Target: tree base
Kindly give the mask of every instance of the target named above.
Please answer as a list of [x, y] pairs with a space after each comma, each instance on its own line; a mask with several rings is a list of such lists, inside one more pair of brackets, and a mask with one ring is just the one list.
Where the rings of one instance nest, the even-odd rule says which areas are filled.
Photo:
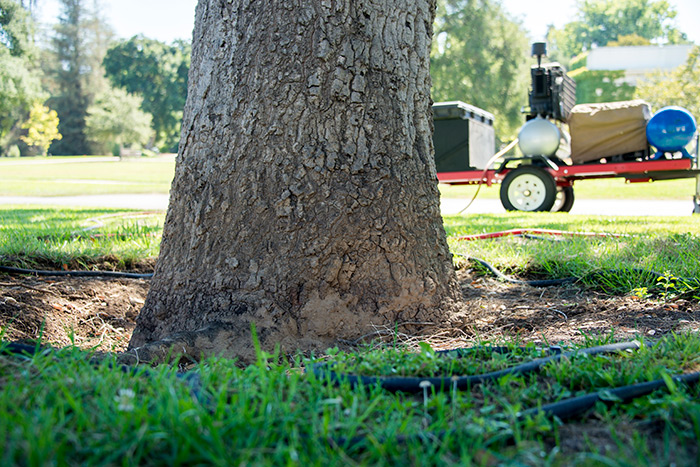
[[366, 319], [371, 315], [346, 310], [342, 313], [328, 309], [316, 308], [317, 313], [305, 312], [303, 321], [299, 319], [284, 319], [275, 324], [269, 320], [257, 320], [251, 317], [228, 322], [215, 322], [196, 330], [177, 332], [156, 341], [143, 334], [143, 328], [138, 328], [131, 340], [129, 350], [120, 356], [120, 362], [125, 364], [160, 363], [187, 360], [191, 362], [198, 362], [207, 357], [214, 355], [227, 358], [234, 358], [244, 365], [251, 364], [257, 361], [251, 323], [255, 323], [256, 337], [262, 350], [269, 352], [279, 349], [283, 354], [319, 352], [324, 352], [329, 348], [337, 346], [350, 348], [364, 342], [401, 332], [415, 337], [435, 335], [439, 330], [460, 328], [464, 323], [463, 313], [457, 312], [458, 302], [450, 302], [436, 308], [418, 310], [408, 316], [406, 310], [396, 315], [393, 320], [379, 319], [383, 314], [373, 314], [371, 321]]

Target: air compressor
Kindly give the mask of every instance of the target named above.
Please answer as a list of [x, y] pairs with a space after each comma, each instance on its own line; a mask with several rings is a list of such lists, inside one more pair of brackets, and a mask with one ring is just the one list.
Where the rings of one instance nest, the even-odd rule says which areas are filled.
[[[697, 179], [693, 213], [700, 213], [700, 170], [698, 166], [698, 136], [696, 119], [687, 110], [676, 106], [666, 107], [652, 114], [649, 104], [641, 100], [576, 105], [576, 83], [559, 63], [541, 63], [546, 54], [546, 43], [537, 42], [532, 45], [532, 55], [537, 58], [537, 64], [531, 67], [531, 86], [528, 98], [528, 106], [524, 108], [525, 122], [518, 133], [518, 145], [522, 155], [511, 155], [499, 158], [491, 157], [495, 147], [492, 114], [459, 101], [437, 103], [433, 106], [435, 127], [434, 136], [435, 156], [438, 179], [442, 184], [500, 184], [501, 203], [507, 211], [570, 211], [574, 201], [573, 183], [578, 180], [621, 177], [631, 182], [693, 178]], [[692, 153], [687, 148], [695, 143]]]

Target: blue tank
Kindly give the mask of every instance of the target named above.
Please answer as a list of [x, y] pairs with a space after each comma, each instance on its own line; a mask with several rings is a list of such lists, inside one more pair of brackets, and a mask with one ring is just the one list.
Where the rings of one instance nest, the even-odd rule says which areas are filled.
[[655, 113], [646, 126], [646, 133], [648, 142], [657, 149], [656, 158], [660, 157], [667, 152], [681, 152], [684, 157], [691, 157], [685, 148], [693, 140], [697, 127], [694, 117], [686, 110], [680, 107], [674, 106], [669, 106], [662, 109]]

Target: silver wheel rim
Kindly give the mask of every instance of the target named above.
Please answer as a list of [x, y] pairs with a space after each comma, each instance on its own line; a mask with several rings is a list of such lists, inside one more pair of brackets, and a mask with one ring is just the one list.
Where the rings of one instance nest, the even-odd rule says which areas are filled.
[[566, 194], [564, 193], [564, 189], [561, 187], [557, 187], [557, 191], [555, 200], [553, 206], [550, 211], [553, 212], [559, 212], [561, 208], [562, 208], [566, 200]]
[[514, 178], [508, 188], [508, 198], [511, 204], [517, 209], [523, 211], [534, 211], [541, 207], [547, 195], [545, 183], [536, 175], [528, 174], [523, 174]]

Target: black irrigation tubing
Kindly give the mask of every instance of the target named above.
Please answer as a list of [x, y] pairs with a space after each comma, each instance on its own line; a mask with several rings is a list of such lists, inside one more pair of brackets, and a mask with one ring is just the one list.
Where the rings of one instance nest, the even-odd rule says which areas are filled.
[[[606, 273], [613, 274], [625, 272], [626, 273], [632, 272], [644, 276], [652, 277], [656, 279], [664, 277], [665, 275], [652, 270], [638, 268], [616, 269], [606, 269], [590, 272], [580, 278], [572, 276], [558, 279], [538, 280], [523, 280], [515, 279], [504, 274], [485, 260], [475, 257], [459, 255], [470, 261], [480, 264], [497, 277], [505, 282], [523, 285], [528, 285], [536, 287], [558, 286], [579, 281], [588, 278], [599, 276], [604, 276]], [[688, 284], [697, 283], [699, 279], [680, 278], [674, 276], [668, 280], [674, 283], [678, 281], [684, 282]]]
[[[584, 413], [600, 401], [611, 403], [619, 401], [626, 403], [636, 398], [644, 396], [661, 389], [668, 389], [668, 385], [664, 379], [652, 381], [598, 391], [598, 392], [572, 398], [524, 411], [519, 414], [519, 418], [524, 418], [543, 413], [549, 416], [555, 416], [562, 420], [568, 419]], [[692, 385], [700, 383], [700, 372], [696, 372], [673, 376], [672, 380], [677, 383]]]
[[[435, 378], [380, 378], [360, 377], [353, 383], [352, 375], [338, 375], [332, 372], [317, 371], [321, 368], [315, 365], [312, 370], [316, 376], [323, 379], [327, 377], [335, 384], [344, 379], [354, 384], [375, 384], [379, 382], [384, 389], [402, 391], [407, 387], [414, 389], [407, 384], [414, 380], [431, 382], [436, 389], [445, 389], [443, 383], [447, 383], [447, 387], [455, 387], [454, 383], [465, 378], [476, 378], [469, 383], [474, 384], [495, 379], [506, 374], [520, 374], [538, 370], [546, 363], [577, 354], [595, 355], [639, 348], [641, 343], [635, 341], [606, 345], [562, 353], [556, 345], [548, 349], [553, 355], [501, 371], [455, 379], [449, 378], [439, 378], [439, 384], [435, 384]], [[563, 421], [582, 414], [593, 407], [600, 401], [611, 403], [619, 401], [626, 403], [636, 398], [648, 395], [658, 390], [669, 389], [667, 382], [662, 379], [653, 381], [603, 390], [593, 393], [568, 399], [519, 412], [516, 417], [519, 421], [542, 413], [551, 417], [557, 417]], [[177, 377], [187, 385], [193, 398], [205, 406], [211, 404], [211, 399], [204, 392], [199, 374], [191, 372], [177, 373]], [[444, 439], [448, 434], [459, 435], [459, 431], [454, 429], [437, 432], [422, 432], [411, 435], [397, 435], [390, 440], [395, 444], [405, 444], [412, 441], [421, 442], [430, 442], [437, 439]], [[53, 352], [55, 348], [10, 342], [0, 347], [0, 354], [32, 356], [44, 352]], [[360, 434], [352, 437], [325, 437], [326, 441], [331, 445], [347, 448], [359, 446], [368, 441], [367, 435]], [[456, 353], [461, 356], [475, 351], [486, 350], [499, 353], [506, 353], [510, 350], [505, 347], [475, 347], [471, 348], [437, 352], [441, 355]], [[694, 385], [700, 383], [700, 371], [671, 377], [674, 382], [687, 385]], [[149, 370], [119, 364], [118, 368], [125, 373], [149, 375]], [[403, 386], [395, 389], [396, 385], [386, 385], [392, 380], [402, 380]], [[379, 439], [383, 443], [389, 439]], [[462, 389], [458, 383], [457, 388]]]
[[[613, 403], [617, 402], [628, 403], [634, 399], [648, 395], [659, 390], [669, 390], [668, 384], [662, 379], [652, 381], [602, 390], [593, 393], [567, 399], [535, 408], [524, 410], [516, 415], [516, 420], [522, 420], [536, 416], [542, 413], [549, 417], [556, 417], [563, 421], [579, 416], [595, 406], [599, 402]], [[436, 439], [441, 440], [448, 435], [459, 435], [459, 430], [452, 429], [435, 432], [421, 432], [410, 435], [397, 435], [390, 440], [394, 443], [402, 445], [412, 441], [417, 442], [429, 442]], [[357, 435], [352, 437], [327, 437], [329, 444], [346, 448], [359, 446], [367, 440], [367, 435]], [[700, 372], [672, 376], [672, 380], [676, 383], [687, 385], [697, 385], [700, 381]], [[588, 350], [587, 354], [600, 353], [599, 350], [611, 346], [601, 346], [582, 350]], [[628, 343], [614, 344], [622, 347], [632, 344], [632, 348], [637, 348], [639, 342], [633, 341]], [[369, 380], [365, 384], [375, 384], [379, 381], [384, 389], [389, 389], [376, 377], [373, 381]], [[469, 349], [457, 349], [461, 352], [486, 349], [489, 347], [476, 347]], [[507, 348], [493, 347], [493, 351], [505, 353]], [[575, 352], [568, 352], [563, 354], [557, 353], [553, 357], [569, 356]], [[337, 384], [340, 380], [331, 378], [331, 381]], [[439, 354], [447, 354], [455, 351], [444, 351]], [[423, 381], [430, 381], [430, 378], [418, 378]], [[551, 347], [550, 351], [556, 351], [557, 347]], [[434, 386], [439, 390], [444, 387]]]
[[570, 277], [558, 279], [538, 280], [520, 280], [512, 278], [504, 274], [489, 263], [482, 259], [474, 257], [469, 257], [466, 259], [480, 264], [501, 280], [511, 283], [524, 285], [528, 285], [536, 287], [540, 287], [557, 286], [575, 282], [579, 279], [575, 277]]
[[637, 341], [631, 341], [588, 348], [565, 352], [554, 352], [549, 356], [535, 359], [531, 361], [505, 369], [478, 375], [455, 376], [445, 377], [408, 377], [366, 376], [335, 372], [330, 364], [320, 363], [312, 365], [312, 372], [320, 380], [327, 380], [334, 384], [346, 382], [354, 386], [362, 384], [368, 386], [379, 384], [383, 389], [394, 392], [419, 393], [429, 382], [431, 387], [438, 391], [448, 391], [454, 388], [458, 390], [467, 390], [475, 385], [496, 380], [506, 375], [520, 375], [540, 370], [546, 364], [557, 361], [564, 357], [570, 357], [578, 355], [595, 355], [605, 353], [612, 353], [641, 348], [641, 343]]
[[[542, 413], [549, 417], [556, 417], [563, 422], [583, 414], [600, 402], [613, 403], [617, 402], [628, 403], [637, 398], [645, 396], [659, 390], [668, 390], [668, 384], [663, 380], [654, 380], [654, 381], [635, 384], [627, 386], [603, 390], [593, 393], [567, 399], [561, 401], [522, 411], [517, 414], [516, 419], [520, 421], [536, 416]], [[437, 432], [431, 432], [425, 431], [410, 435], [396, 435], [391, 440], [385, 439], [378, 440], [381, 444], [390, 441], [396, 444], [403, 445], [409, 442], [430, 442], [434, 440], [442, 440], [449, 435], [459, 436], [459, 429], [451, 429]], [[328, 437], [327, 442], [332, 445], [348, 448], [360, 446], [367, 441], [367, 436], [362, 434], [351, 437]], [[690, 386], [700, 383], [700, 372], [672, 376], [673, 382]], [[512, 440], [512, 434], [506, 438]]]
[[135, 273], [108, 271], [60, 271], [42, 270], [18, 268], [5, 266], [0, 266], [0, 272], [11, 274], [22, 274], [42, 276], [60, 276], [83, 277], [97, 277], [120, 278], [127, 278], [148, 279], [153, 277], [153, 273]]

